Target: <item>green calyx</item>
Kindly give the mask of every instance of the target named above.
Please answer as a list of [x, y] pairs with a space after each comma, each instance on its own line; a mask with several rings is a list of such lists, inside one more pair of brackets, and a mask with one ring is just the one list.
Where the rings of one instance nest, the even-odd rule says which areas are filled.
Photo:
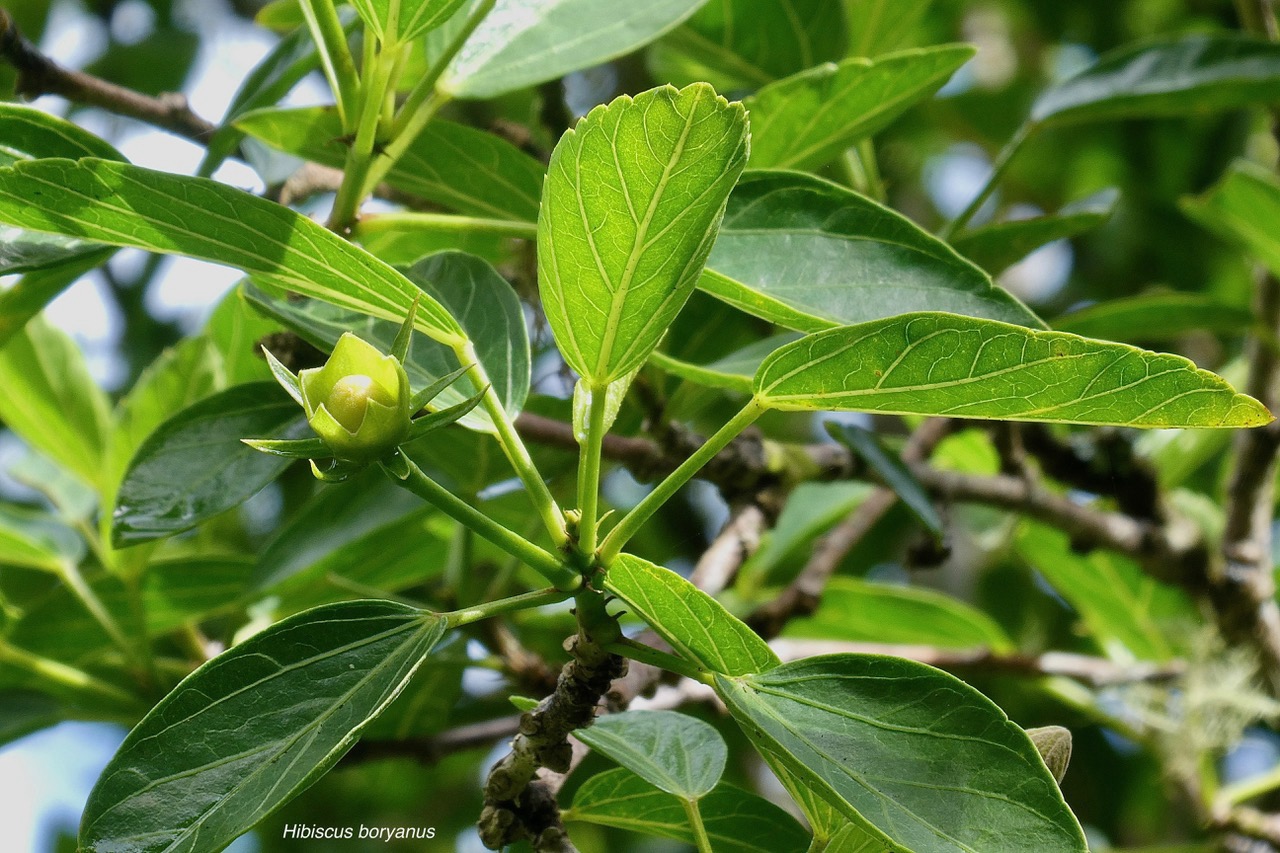
[[353, 462], [370, 462], [384, 457], [407, 438], [410, 428], [411, 396], [407, 374], [398, 358], [381, 353], [376, 347], [347, 332], [339, 340], [331, 356], [323, 367], [301, 371], [298, 375], [303, 407], [311, 427], [325, 443], [336, 459]]

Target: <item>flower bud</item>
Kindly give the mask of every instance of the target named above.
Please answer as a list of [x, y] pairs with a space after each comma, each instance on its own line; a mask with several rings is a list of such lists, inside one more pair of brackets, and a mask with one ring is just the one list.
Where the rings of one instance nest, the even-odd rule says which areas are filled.
[[324, 441], [336, 459], [351, 462], [372, 462], [385, 456], [407, 437], [410, 425], [410, 394], [407, 374], [397, 358], [382, 353], [375, 347], [349, 332], [340, 338], [329, 359], [323, 367], [301, 371], [298, 376], [304, 407], [310, 426]]

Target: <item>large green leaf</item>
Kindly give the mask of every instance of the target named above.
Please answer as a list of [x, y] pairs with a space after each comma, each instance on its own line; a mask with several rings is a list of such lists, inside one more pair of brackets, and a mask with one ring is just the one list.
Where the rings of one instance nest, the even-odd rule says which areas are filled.
[[124, 157], [110, 144], [72, 123], [33, 107], [15, 103], [0, 103], [0, 124], [4, 129], [0, 142], [0, 159], [7, 163], [17, 159], [61, 158], [76, 159], [87, 157], [124, 161]]
[[32, 447], [40, 451], [90, 485], [100, 486], [103, 474], [102, 468], [109, 427], [109, 412], [107, 399], [90, 376], [82, 355], [71, 339], [42, 320], [34, 320], [12, 337], [0, 352], [0, 421]]
[[[410, 145], [385, 178], [394, 187], [462, 213], [532, 222], [537, 216], [544, 169], [539, 162], [499, 136], [460, 124], [436, 118]], [[336, 168], [344, 166], [348, 148], [337, 112], [332, 106], [288, 109], [264, 108], [238, 118], [235, 126], [264, 142], [286, 152]]]
[[605, 577], [605, 588], [627, 604], [629, 610], [639, 616], [679, 652], [698, 664], [718, 673], [740, 675], [764, 671], [778, 664], [778, 658], [763, 640], [713, 598], [670, 570], [654, 565], [632, 555], [622, 554], [614, 561]]
[[750, 164], [754, 168], [811, 169], [829, 163], [853, 144], [882, 130], [908, 109], [933, 95], [976, 51], [970, 45], [943, 45], [886, 55], [875, 60], [854, 58], [813, 68], [764, 87], [744, 102], [750, 117], [752, 134]]
[[112, 539], [118, 545], [130, 544], [182, 532], [245, 501], [280, 474], [291, 460], [257, 452], [240, 441], [244, 438], [298, 439], [313, 436], [299, 407], [272, 383], [249, 383], [217, 393], [185, 409], [162, 424], [136, 452], [120, 486], [113, 518]]
[[685, 23], [653, 46], [649, 60], [657, 78], [683, 84], [706, 80], [722, 90], [753, 89], [816, 64], [841, 59], [846, 48], [846, 21], [840, 0], [710, 0]]
[[1238, 393], [1218, 376], [1199, 369], [1186, 358], [1061, 333], [1037, 331], [1002, 323], [938, 313], [916, 313], [813, 334], [784, 347], [765, 360], [756, 378], [756, 398], [767, 407], [785, 410], [835, 410], [1146, 427], [1251, 427], [1269, 423], [1273, 416], [1255, 399]]
[[441, 25], [468, 0], [352, 0], [352, 4], [370, 30], [379, 35], [381, 41], [393, 45], [410, 41]]
[[[282, 206], [209, 180], [173, 175], [102, 160], [85, 159], [74, 163], [64, 160], [29, 161], [0, 170], [0, 221], [37, 231], [72, 235], [115, 245], [190, 256], [244, 270], [288, 290], [387, 319], [402, 321], [419, 290], [393, 269], [314, 222]], [[443, 307], [423, 295], [417, 313], [417, 328], [443, 342], [454, 343], [464, 339], [458, 325]]]
[[941, 310], [1043, 328], [1043, 322], [1007, 292], [995, 286], [988, 275], [902, 215], [860, 195], [819, 178], [794, 172], [747, 172], [729, 199], [725, 217], [698, 287], [748, 313], [792, 329], [812, 331], [920, 310]]
[[727, 761], [727, 748], [723, 739], [714, 727], [693, 717], [673, 711], [628, 711], [600, 717], [592, 726], [575, 732], [577, 738], [663, 791], [686, 800], [696, 800], [709, 794], [719, 782]]
[[1042, 93], [1031, 109], [1030, 122], [1039, 126], [1123, 118], [1190, 114], [1280, 101], [1280, 45], [1231, 34], [1220, 33], [1126, 46], [1099, 59], [1097, 63]]
[[392, 701], [443, 634], [446, 622], [437, 616], [392, 602], [360, 601], [321, 607], [285, 620], [215, 658], [188, 677], [134, 728], [101, 776], [86, 805], [79, 841], [86, 850], [175, 851], [220, 850], [328, 771], [356, 740], [362, 728]]
[[986, 225], [953, 237], [950, 243], [958, 252], [992, 274], [997, 274], [1045, 244], [1079, 235], [1098, 227], [1107, 221], [1114, 211], [1119, 195], [1117, 190], [1108, 188], [1064, 207], [1056, 214], [1002, 222]]
[[1206, 294], [1175, 292], [1153, 292], [1130, 297], [1106, 300], [1055, 318], [1052, 324], [1055, 329], [1083, 336], [1131, 343], [1176, 340], [1191, 331], [1204, 330], [1235, 336], [1244, 334], [1256, 321], [1249, 307], [1224, 303], [1221, 298]]
[[441, 90], [455, 97], [486, 98], [560, 77], [570, 72], [591, 67], [642, 47], [691, 15], [706, 0], [651, 0], [642, 4], [625, 0], [500, 0], [466, 43], [439, 83]]
[[967, 853], [1086, 853], [1084, 835], [1028, 736], [984, 696], [948, 674], [916, 662], [880, 656], [832, 655], [782, 665], [763, 673], [735, 678], [717, 676], [717, 689], [746, 734], [768, 758], [817, 791], [848, 818], [880, 835], [893, 850]]
[[932, 0], [844, 0], [849, 21], [850, 37], [850, 55], [872, 57], [900, 48], [909, 40], [912, 32], [928, 10]]
[[1223, 237], [1245, 248], [1262, 261], [1273, 274], [1280, 275], [1280, 233], [1276, 230], [1280, 219], [1280, 180], [1269, 170], [1259, 165], [1242, 160], [1234, 163], [1220, 182], [1202, 195], [1182, 200], [1181, 209], [1200, 224]]
[[551, 159], [538, 225], [538, 269], [540, 290], [547, 317], [564, 358], [596, 392], [643, 364], [693, 290], [715, 236], [727, 197], [742, 170], [747, 154], [747, 127], [742, 105], [728, 103], [704, 83], [679, 90], [666, 86], [596, 108], [558, 143]]
[[[624, 767], [597, 774], [584, 782], [574, 795], [573, 806], [563, 815], [566, 822], [578, 821], [612, 827], [694, 844], [685, 809], [678, 798], [659, 790]], [[699, 810], [714, 850], [735, 853], [798, 853], [807, 849], [810, 838], [794, 818], [769, 801], [727, 783], [719, 786], [699, 802]]]
[[[511, 285], [483, 260], [460, 252], [444, 252], [427, 257], [403, 272], [428, 297], [446, 307], [473, 341], [477, 354], [506, 410], [514, 418], [522, 408], [529, 391], [531, 356], [523, 309]], [[325, 351], [331, 350], [343, 333], [351, 332], [389, 353], [400, 325], [313, 301], [300, 301], [251, 289], [246, 293], [252, 303]], [[453, 351], [428, 339], [415, 339], [405, 366], [413, 389], [418, 390], [459, 369]], [[444, 390], [431, 402], [432, 408], [446, 408], [462, 402], [472, 393], [464, 381]], [[492, 433], [495, 429], [487, 413], [477, 408], [459, 421], [471, 428]]]

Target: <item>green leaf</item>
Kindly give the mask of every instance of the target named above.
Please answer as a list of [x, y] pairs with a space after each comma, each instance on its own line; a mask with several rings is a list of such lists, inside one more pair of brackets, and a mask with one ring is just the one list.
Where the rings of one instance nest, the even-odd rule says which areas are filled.
[[1111, 217], [1120, 194], [1116, 189], [1106, 189], [1066, 206], [1057, 214], [989, 224], [963, 233], [952, 238], [951, 243], [955, 250], [994, 276], [1025, 257], [1038, 248], [1052, 242], [1077, 236], [1099, 227]]
[[438, 616], [390, 602], [367, 601], [338, 604], [312, 610], [281, 622], [203, 665], [163, 700], [134, 728], [104, 771], [85, 808], [79, 842], [88, 850], [220, 850], [324, 774], [351, 746], [365, 726], [394, 699], [443, 634], [446, 622]]
[[32, 569], [58, 573], [67, 562], [78, 562], [85, 550], [84, 542], [74, 531], [55, 518], [39, 511], [0, 505], [0, 565]]
[[76, 159], [87, 157], [121, 161], [125, 159], [115, 148], [105, 141], [72, 123], [35, 108], [15, 103], [0, 103], [0, 122], [4, 127], [4, 136], [0, 143], [0, 160], [6, 163], [19, 159], [59, 158]]
[[675, 358], [657, 350], [651, 355], [650, 362], [670, 374], [703, 386], [748, 394], [752, 393], [754, 376], [765, 358], [780, 347], [801, 337], [795, 333], [781, 333], [750, 344], [728, 355], [707, 364], [695, 364]]
[[[627, 769], [621, 768], [593, 775], [575, 793], [572, 808], [564, 814], [564, 819], [612, 827], [693, 844], [694, 840], [685, 810], [679, 798], [661, 791]], [[800, 853], [808, 848], [809, 836], [794, 818], [769, 801], [726, 783], [719, 786], [699, 802], [699, 810], [714, 850], [735, 853]]]
[[[0, 221], [47, 233], [58, 233], [161, 253], [185, 255], [241, 269], [285, 289], [398, 322], [405, 315], [418, 289], [393, 269], [309, 219], [279, 205], [212, 181], [146, 170], [124, 164], [89, 159], [72, 163], [64, 160], [31, 161], [0, 170]], [[437, 302], [424, 298], [418, 313], [418, 329], [444, 343], [461, 342], [463, 336], [455, 320]]]
[[553, 153], [544, 190], [538, 230], [538, 281], [548, 320], [564, 358], [595, 391], [643, 364], [691, 293], [713, 241], [727, 197], [747, 157], [747, 129], [742, 105], [728, 103], [705, 84], [678, 90], [666, 86], [596, 108], [560, 141]]
[[793, 775], [787, 768], [774, 762], [770, 768], [806, 817], [813, 835], [813, 841], [808, 853], [892, 853], [877, 835], [852, 822], [807, 784]]
[[877, 583], [849, 577], [834, 577], [826, 586], [818, 609], [812, 616], [790, 621], [783, 636], [802, 639], [925, 645], [951, 649], [987, 648], [997, 652], [1012, 652], [1015, 648], [1013, 642], [990, 616], [950, 596], [925, 588]]
[[940, 313], [916, 313], [815, 334], [782, 348], [765, 360], [756, 378], [756, 398], [767, 407], [789, 411], [834, 410], [1146, 427], [1252, 427], [1274, 420], [1258, 401], [1234, 391], [1226, 382], [1183, 358], [1057, 332], [1041, 332], [1007, 324]]
[[264, 317], [251, 306], [245, 294], [247, 283], [242, 282], [226, 294], [214, 309], [205, 327], [205, 333], [220, 356], [226, 385], [233, 385], [256, 381], [268, 381], [273, 375], [262, 355], [258, 342], [267, 336], [281, 330], [280, 324], [272, 319]]
[[1220, 182], [1201, 196], [1183, 199], [1181, 209], [1199, 224], [1251, 252], [1275, 275], [1280, 275], [1280, 235], [1276, 234], [1275, 223], [1280, 221], [1280, 179], [1262, 166], [1241, 160], [1234, 163]]
[[890, 847], [934, 853], [1021, 853], [1025, 851], [1086, 853], [1087, 847], [1083, 833], [1027, 735], [986, 698], [954, 677], [913, 661], [879, 656], [831, 655], [781, 665], [765, 673], [732, 678], [717, 676], [717, 689], [746, 734], [767, 758], [810, 785], [847, 817], [883, 837]]
[[[100, 248], [90, 253], [77, 253], [73, 257], [44, 268], [27, 272], [21, 279], [0, 293], [0, 347], [4, 346], [18, 330], [22, 328], [59, 294], [89, 271], [101, 265], [114, 253], [114, 249]], [[21, 232], [27, 236], [31, 232]]]
[[845, 0], [850, 31], [850, 55], [872, 57], [900, 48], [909, 40], [913, 31], [927, 12], [932, 0]]
[[17, 333], [0, 351], [0, 420], [31, 447], [43, 453], [90, 485], [100, 488], [103, 474], [102, 468], [109, 426], [108, 404], [105, 396], [90, 376], [82, 355], [71, 339], [42, 320], [33, 320]]
[[712, 671], [729, 675], [740, 675], [760, 672], [778, 665], [778, 658], [763, 640], [713, 598], [674, 572], [623, 553], [610, 566], [605, 577], [605, 588], [625, 602], [629, 609], [645, 621], [681, 654]]
[[352, 0], [352, 4], [370, 30], [379, 35], [380, 41], [390, 46], [414, 40], [441, 25], [459, 9], [468, 0]]
[[1100, 58], [1096, 64], [1042, 93], [1031, 108], [1030, 123], [1041, 126], [1125, 118], [1182, 115], [1225, 110], [1280, 101], [1280, 45], [1231, 34], [1223, 33], [1208, 35], [1196, 35], [1123, 47]]
[[638, 49], [682, 22], [706, 0], [653, 0], [640, 4], [623, 0], [499, 0], [443, 75], [438, 87], [447, 94], [461, 98], [487, 98], [564, 76], [573, 71], [588, 68]]
[[942, 310], [1041, 328], [1044, 323], [1010, 294], [995, 286], [988, 275], [902, 215], [842, 187], [813, 176], [767, 171], [746, 173], [730, 197], [723, 224], [698, 287], [745, 312], [789, 328], [808, 332], [919, 310]]
[[[442, 252], [424, 259], [404, 272], [432, 303], [446, 306], [469, 336], [500, 400], [512, 419], [522, 410], [530, 385], [531, 355], [523, 309], [511, 285], [483, 260], [458, 252]], [[331, 350], [344, 332], [351, 332], [386, 353], [391, 347], [400, 326], [314, 301], [300, 301], [250, 288], [246, 296], [254, 306], [274, 317], [323, 351]], [[452, 350], [428, 339], [414, 339], [406, 367], [412, 389], [421, 389], [455, 372], [459, 366]], [[468, 383], [458, 382], [444, 389], [430, 402], [433, 409], [447, 408], [465, 402], [473, 392]], [[472, 411], [460, 421], [471, 429], [494, 432], [492, 421], [484, 410]]]
[[[446, 120], [434, 119], [409, 147], [385, 178], [394, 187], [462, 213], [530, 222], [536, 221], [544, 169], [538, 161], [497, 135]], [[289, 109], [261, 109], [242, 116], [235, 122], [238, 128], [280, 150], [339, 169], [344, 165], [348, 148], [337, 112], [331, 106]]]
[[301, 438], [313, 436], [299, 407], [284, 395], [274, 383], [252, 383], [234, 387], [208, 397], [173, 416], [152, 433], [134, 455], [118, 491], [111, 536], [115, 545], [126, 545], [179, 533], [242, 503], [276, 478], [290, 461], [258, 452], [240, 442], [242, 438]]
[[62, 720], [67, 713], [58, 702], [41, 693], [25, 690], [3, 689], [0, 693], [0, 748], [29, 734], [54, 725]]
[[848, 448], [867, 463], [884, 484], [894, 492], [929, 531], [938, 536], [943, 533], [943, 523], [931, 499], [917, 479], [907, 468], [900, 458], [892, 454], [883, 447], [875, 434], [863, 428], [850, 424], [827, 423], [825, 428], [834, 439]]
[[1144, 660], [1165, 661], [1171, 659], [1184, 644], [1181, 640], [1186, 624], [1195, 623], [1196, 608], [1181, 589], [1162, 584], [1145, 573], [1131, 560], [1111, 552], [1098, 550], [1086, 555], [1075, 553], [1066, 534], [1040, 524], [1025, 521], [1015, 541], [1018, 556], [1029, 566], [1036, 570], [1067, 600], [1080, 616], [1088, 632], [1105, 652]]
[[750, 116], [752, 137], [750, 163], [752, 168], [813, 169], [834, 160], [852, 145], [879, 132], [913, 106], [931, 97], [976, 51], [970, 45], [943, 45], [934, 47], [904, 51], [875, 59], [855, 58], [810, 69], [768, 85], [744, 102]]
[[709, 794], [719, 782], [727, 761], [727, 748], [723, 739], [714, 727], [696, 718], [672, 711], [628, 711], [599, 717], [592, 726], [575, 732], [575, 737], [663, 791], [685, 800], [697, 800]]
[[839, 0], [714, 0], [703, 5], [688, 21], [653, 46], [649, 61], [655, 77], [681, 84], [707, 80], [722, 91], [752, 89], [814, 65], [842, 58], [846, 47], [847, 21]]
[[1144, 294], [1101, 302], [1056, 318], [1051, 325], [1057, 330], [1088, 337], [1129, 342], [1176, 340], [1190, 331], [1203, 330], [1235, 336], [1244, 334], [1255, 322], [1253, 314], [1247, 307], [1226, 304], [1218, 297], [1202, 294], [1165, 292]]

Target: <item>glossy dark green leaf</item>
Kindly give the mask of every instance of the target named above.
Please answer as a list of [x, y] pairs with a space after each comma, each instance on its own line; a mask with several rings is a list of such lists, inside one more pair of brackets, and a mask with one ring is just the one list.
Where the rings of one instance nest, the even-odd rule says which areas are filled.
[[952, 676], [914, 661], [879, 656], [831, 655], [784, 664], [766, 672], [734, 678], [717, 676], [717, 689], [748, 737], [771, 759], [817, 791], [847, 817], [884, 838], [890, 848], [937, 853], [1026, 853], [1084, 853], [1088, 850], [1083, 833], [1028, 736], [984, 696]]
[[1013, 642], [994, 620], [982, 612], [950, 596], [921, 587], [892, 585], [839, 576], [832, 579], [824, 590], [818, 609], [811, 616], [790, 621], [784, 630], [784, 636], [805, 639], [896, 644], [914, 644], [957, 649], [987, 648], [999, 652], [1011, 652], [1015, 649]]
[[626, 0], [499, 0], [446, 71], [438, 87], [453, 97], [486, 98], [560, 77], [570, 72], [591, 67], [642, 47], [691, 15], [704, 0], [651, 0], [640, 5]]
[[865, 197], [816, 177], [794, 172], [747, 172], [730, 197], [723, 224], [698, 287], [748, 313], [792, 329], [812, 331], [919, 310], [942, 310], [1041, 328], [1044, 323], [1010, 294], [995, 286], [988, 275], [903, 216]]
[[1235, 336], [1244, 334], [1254, 323], [1253, 313], [1247, 307], [1225, 304], [1217, 297], [1203, 294], [1165, 292], [1145, 294], [1105, 301], [1055, 318], [1052, 324], [1055, 329], [1087, 337], [1128, 342], [1176, 340], [1191, 331], [1203, 330]]
[[936, 536], [943, 533], [943, 523], [931, 499], [924, 488], [899, 458], [883, 447], [875, 434], [863, 428], [850, 424], [827, 423], [826, 427], [829, 434], [867, 463], [886, 486], [892, 489], [923, 525]]
[[185, 851], [221, 849], [315, 781], [351, 747], [363, 728], [394, 699], [446, 630], [441, 617], [391, 602], [361, 601], [318, 608], [287, 619], [213, 659], [188, 677], [135, 727], [106, 768], [90, 796], [81, 825], [80, 844], [90, 850]]
[[1100, 58], [1097, 63], [1042, 93], [1031, 109], [1030, 122], [1039, 126], [1124, 118], [1192, 114], [1280, 101], [1280, 45], [1228, 33], [1219, 33], [1125, 46]]
[[[498, 396], [512, 418], [522, 410], [530, 384], [531, 355], [523, 309], [511, 285], [483, 260], [458, 252], [443, 252], [428, 257], [403, 272], [423, 292], [424, 296], [447, 308], [472, 341]], [[388, 353], [400, 326], [316, 301], [300, 301], [250, 288], [246, 295], [253, 305], [281, 322], [324, 351], [330, 351], [344, 332], [351, 332]], [[424, 337], [416, 337], [405, 367], [415, 392], [458, 370], [459, 364], [451, 350]], [[459, 381], [444, 389], [431, 403], [433, 409], [456, 406], [474, 394], [468, 381]], [[476, 409], [460, 421], [470, 428], [491, 432], [495, 429], [487, 413]]]
[[[694, 844], [685, 809], [678, 798], [663, 792], [623, 767], [598, 774], [585, 781], [575, 794], [572, 807], [563, 816], [568, 823], [578, 821], [612, 827]], [[735, 853], [800, 853], [808, 848], [809, 837], [796, 820], [771, 802], [727, 783], [719, 786], [699, 802], [699, 810], [714, 850]]]
[[[90, 159], [73, 162], [62, 160], [30, 161], [0, 170], [0, 221], [41, 232], [66, 234], [116, 245], [194, 257], [244, 270], [291, 291], [320, 298], [341, 306], [399, 322], [419, 290], [390, 267], [307, 218], [274, 203], [212, 181], [152, 171], [118, 163]], [[417, 315], [417, 328], [445, 342], [461, 342], [462, 334], [455, 320], [440, 306], [424, 296]]]
[[711, 671], [728, 675], [740, 675], [764, 671], [777, 665], [778, 658], [761, 638], [714, 599], [674, 572], [624, 553], [618, 557], [609, 568], [605, 581], [606, 589], [621, 599], [629, 610], [644, 620], [681, 654]]
[[678, 90], [666, 86], [596, 108], [560, 141], [553, 153], [544, 190], [538, 230], [538, 282], [548, 320], [565, 360], [596, 391], [642, 365], [693, 290], [715, 235], [727, 197], [747, 158], [747, 129], [742, 105], [730, 104], [704, 84]]
[[1068, 205], [1056, 214], [989, 224], [963, 233], [952, 238], [950, 243], [958, 252], [993, 275], [997, 274], [1048, 243], [1077, 236], [1099, 227], [1111, 217], [1119, 198], [1119, 191], [1107, 189]]
[[727, 748], [723, 739], [714, 727], [696, 718], [673, 711], [628, 711], [599, 717], [592, 726], [575, 732], [575, 737], [664, 792], [686, 800], [697, 800], [709, 794], [719, 782], [727, 760]]
[[[495, 134], [436, 118], [413, 142], [385, 179], [399, 189], [462, 213], [527, 222], [536, 221], [544, 169], [538, 161]], [[246, 114], [235, 121], [238, 128], [282, 151], [337, 168], [343, 167], [347, 151], [342, 126], [334, 108], [312, 107], [291, 109], [263, 109]]]
[[882, 130], [911, 107], [931, 97], [976, 51], [969, 45], [944, 45], [886, 55], [875, 60], [858, 57], [813, 68], [766, 86], [743, 103], [749, 111], [752, 132], [750, 165], [754, 168], [812, 169], [830, 162], [855, 143]]
[[649, 62], [657, 77], [680, 85], [706, 80], [723, 91], [750, 90], [823, 62], [839, 60], [845, 53], [847, 33], [845, 16], [840, 0], [713, 0], [704, 4], [687, 22], [653, 45]]
[[1182, 200], [1182, 210], [1203, 226], [1248, 250], [1274, 274], [1280, 275], [1280, 236], [1275, 227], [1280, 220], [1280, 180], [1269, 170], [1247, 161], [1236, 161], [1221, 181], [1201, 196]]
[[1057, 332], [1042, 332], [1008, 324], [941, 313], [918, 313], [812, 334], [775, 352], [764, 362], [756, 378], [756, 397], [765, 406], [789, 411], [835, 410], [1147, 427], [1250, 427], [1271, 422], [1273, 416], [1253, 398], [1237, 393], [1225, 381], [1184, 358]]
[[299, 407], [272, 383], [254, 383], [237, 386], [206, 398], [165, 421], [137, 450], [119, 488], [112, 526], [112, 539], [119, 546], [179, 533], [242, 503], [279, 475], [290, 461], [258, 452], [240, 442], [242, 438], [303, 438], [313, 436]]

